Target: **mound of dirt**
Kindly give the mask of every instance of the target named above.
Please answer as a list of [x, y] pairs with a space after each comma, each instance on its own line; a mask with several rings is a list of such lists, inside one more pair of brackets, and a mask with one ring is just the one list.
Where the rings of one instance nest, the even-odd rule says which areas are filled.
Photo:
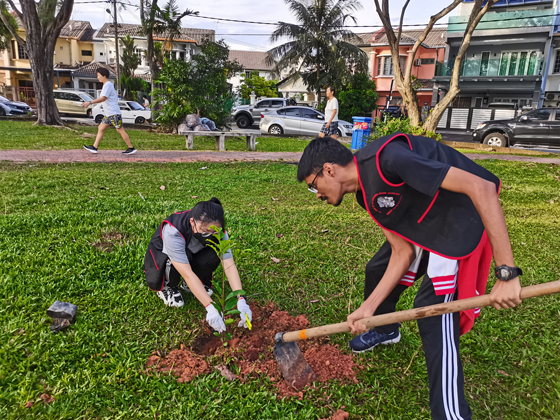
[[[181, 345], [181, 350], [173, 350], [165, 359], [154, 353], [148, 360], [145, 366], [160, 372], [170, 372], [176, 375], [180, 382], [186, 382], [203, 373], [213, 371], [209, 367], [209, 360], [223, 359], [228, 361], [237, 367], [239, 380], [244, 381], [248, 378], [263, 375], [268, 377], [277, 386], [279, 398], [290, 397], [303, 398], [303, 390], [295, 389], [284, 381], [273, 354], [275, 333], [306, 329], [309, 325], [309, 320], [303, 315], [292, 317], [285, 311], [277, 310], [272, 302], [263, 307], [252, 306], [253, 318], [251, 331], [239, 328], [232, 328], [233, 338], [225, 347], [220, 338], [215, 336], [207, 329], [206, 333], [193, 341], [190, 351]], [[316, 375], [315, 381], [322, 382], [334, 379], [346, 382], [357, 382], [352, 356], [343, 354], [337, 347], [328, 343], [328, 338], [299, 341], [298, 345], [307, 361]]]
[[341, 409], [338, 409], [336, 413], [335, 413], [330, 417], [326, 419], [318, 419], [321, 420], [343, 420], [349, 418], [350, 414]]

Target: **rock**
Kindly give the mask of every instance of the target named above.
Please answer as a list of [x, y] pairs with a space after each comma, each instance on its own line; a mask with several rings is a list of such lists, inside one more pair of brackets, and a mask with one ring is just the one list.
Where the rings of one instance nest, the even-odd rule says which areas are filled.
[[221, 375], [227, 379], [228, 381], [232, 381], [236, 379], [238, 377], [230, 371], [225, 365], [218, 365], [214, 367], [216, 368], [215, 369], [219, 371]]
[[71, 322], [67, 319], [59, 318], [54, 318], [52, 323], [50, 327], [51, 332], [57, 332], [62, 331], [69, 327]]
[[50, 307], [47, 311], [47, 315], [52, 318], [60, 318], [68, 320], [71, 322], [73, 321], [76, 315], [77, 311], [77, 306], [70, 303], [65, 302], [61, 302], [57, 300]]

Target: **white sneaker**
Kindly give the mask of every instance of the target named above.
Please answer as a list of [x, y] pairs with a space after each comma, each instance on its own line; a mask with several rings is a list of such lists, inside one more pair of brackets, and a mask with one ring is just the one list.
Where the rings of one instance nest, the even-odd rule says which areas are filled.
[[165, 285], [161, 291], [157, 292], [157, 296], [164, 301], [165, 306], [176, 307], [181, 307], [185, 304], [182, 296], [178, 288], [172, 288]]
[[[188, 293], [192, 293], [192, 292], [189, 288], [184, 279], [183, 279], [180, 285], [180, 287]], [[207, 286], [205, 284], [204, 286], [209, 296], [212, 296], [213, 294], [213, 290]]]

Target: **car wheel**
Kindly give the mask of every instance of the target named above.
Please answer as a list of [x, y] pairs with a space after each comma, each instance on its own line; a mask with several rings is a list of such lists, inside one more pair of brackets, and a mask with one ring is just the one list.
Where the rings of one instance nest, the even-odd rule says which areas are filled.
[[87, 117], [90, 118], [92, 117], [92, 110], [90, 109], [88, 109], [86, 113]]
[[342, 137], [342, 133], [340, 129], [337, 129], [337, 135], [338, 137]]
[[103, 119], [103, 115], [102, 114], [98, 114], [97, 116], [96, 114], [95, 121], [98, 125], [99, 124], [101, 123]]
[[490, 146], [499, 147], [508, 147], [507, 142], [507, 141], [504, 135], [500, 133], [491, 133], [484, 138], [483, 144]]
[[6, 114], [5, 110], [1, 107], [0, 108], [0, 116], [6, 116]]
[[283, 134], [283, 130], [281, 126], [275, 124], [270, 127], [269, 128], [268, 133], [272, 135], [281, 135]]
[[236, 120], [236, 123], [239, 128], [244, 129], [248, 128], [251, 124], [251, 123], [250, 119], [246, 116], [242, 115], [243, 116], [239, 116]]
[[135, 124], [144, 124], [145, 122], [146, 121], [144, 117], [137, 117], [135, 121]]

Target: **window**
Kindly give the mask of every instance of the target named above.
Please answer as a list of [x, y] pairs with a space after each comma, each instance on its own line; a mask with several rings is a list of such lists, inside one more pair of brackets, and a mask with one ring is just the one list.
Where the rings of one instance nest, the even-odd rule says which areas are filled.
[[425, 59], [420, 59], [420, 64], [423, 65], [431, 65], [435, 64], [435, 58], [423, 58]]
[[18, 51], [18, 55], [19, 59], [29, 59], [28, 55], [25, 49], [25, 47], [18, 43], [17, 45]]
[[263, 100], [265, 101], [260, 101], [260, 102], [256, 104], [255, 108], [264, 108], [271, 107], [271, 101], [269, 100]]
[[[540, 55], [537, 51], [511, 51], [507, 52], [503, 52], [501, 56], [499, 74], [500, 76], [519, 75], [536, 75], [540, 73]], [[538, 62], [539, 66], [536, 66]]]
[[137, 111], [144, 110], [144, 106], [143, 108], [138, 102], [133, 101], [129, 101], [128, 103], [127, 101], [128, 106], [133, 110], [139, 110]]
[[556, 121], [560, 121], [560, 110], [558, 109], [556, 109], [555, 119]]
[[530, 119], [540, 121], [548, 121], [551, 113], [551, 109], [540, 109], [538, 110], [531, 111], [524, 114]]
[[553, 72], [556, 73], [560, 73], [560, 50], [557, 50], [554, 64]]
[[68, 99], [72, 101], [78, 102], [82, 102], [83, 101], [78, 95], [69, 93], [71, 94], [68, 94]]
[[184, 52], [180, 52], [179, 55], [180, 60], [185, 60], [185, 52], [183, 51]]
[[300, 108], [286, 108], [284, 113], [286, 116], [293, 117], [300, 117]]
[[12, 58], [13, 60], [17, 59], [16, 52], [16, 44], [14, 40], [11, 41], [11, 46]]
[[251, 70], [245, 70], [245, 77], [247, 78], [251, 78], [252, 72]]
[[279, 99], [280, 100], [272, 100], [271, 103], [271, 107], [274, 108], [279, 108], [283, 107], [283, 100]]
[[92, 55], [92, 51], [84, 50], [81, 51], [82, 56], [87, 56], [91, 57]]
[[313, 119], [320, 119], [320, 114], [315, 111], [311, 109], [300, 109], [301, 111], [301, 116], [302, 118]]
[[[393, 65], [391, 56], [382, 56], [384, 57], [379, 57], [378, 62], [378, 71], [377, 76], [393, 76], [394, 74]], [[405, 68], [407, 57], [399, 57], [399, 63], [402, 71]]]
[[489, 61], [490, 57], [490, 52], [482, 52], [482, 53], [479, 76], [487, 76], [488, 74]]

